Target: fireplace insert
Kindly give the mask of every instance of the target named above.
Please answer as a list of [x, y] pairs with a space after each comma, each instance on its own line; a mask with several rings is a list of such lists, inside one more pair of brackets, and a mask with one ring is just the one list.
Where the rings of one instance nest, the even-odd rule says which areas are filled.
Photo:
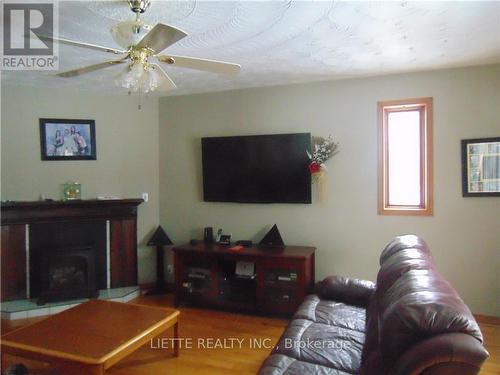
[[94, 247], [88, 246], [82, 246], [78, 247], [67, 247], [52, 249], [44, 254], [40, 261], [40, 291], [37, 302], [40, 305], [50, 302], [69, 300], [81, 298], [94, 298], [98, 296], [97, 276], [96, 267], [96, 256]]

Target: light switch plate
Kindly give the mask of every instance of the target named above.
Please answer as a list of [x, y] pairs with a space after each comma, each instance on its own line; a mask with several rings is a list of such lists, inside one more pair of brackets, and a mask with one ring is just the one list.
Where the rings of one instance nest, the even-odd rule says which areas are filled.
[[149, 194], [147, 193], [142, 193], [142, 198], [144, 202], [148, 202], [149, 198]]

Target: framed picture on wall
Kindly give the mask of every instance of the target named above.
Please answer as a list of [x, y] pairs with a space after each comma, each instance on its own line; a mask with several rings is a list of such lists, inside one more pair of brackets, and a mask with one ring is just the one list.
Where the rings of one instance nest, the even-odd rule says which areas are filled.
[[95, 120], [69, 119], [49, 119], [43, 118], [39, 120], [40, 128], [41, 150], [41, 159], [54, 161], [59, 160], [96, 160], [96, 151]]
[[500, 137], [493, 137], [495, 138], [467, 139], [461, 141], [462, 151], [462, 177], [463, 197], [482, 196], [500, 196]]

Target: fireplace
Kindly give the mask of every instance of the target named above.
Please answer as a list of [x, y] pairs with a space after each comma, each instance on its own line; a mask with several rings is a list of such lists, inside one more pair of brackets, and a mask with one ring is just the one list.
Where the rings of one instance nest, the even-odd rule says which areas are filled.
[[85, 247], [74, 247], [57, 249], [45, 253], [49, 254], [41, 259], [40, 270], [40, 291], [37, 302], [40, 305], [49, 302], [69, 300], [83, 298], [94, 298], [98, 296], [95, 249], [89, 245]]
[[28, 299], [38, 299], [42, 293], [52, 289], [71, 285], [73, 289], [81, 289], [83, 279], [93, 291], [92, 283], [94, 279], [99, 290], [132, 286], [137, 286], [137, 206], [143, 201], [139, 199], [117, 199], [113, 200], [36, 201], [26, 202], [1, 202], [1, 249], [0, 302]]
[[71, 300], [76, 299], [97, 297], [99, 289], [107, 288], [106, 231], [106, 222], [102, 220], [94, 221], [80, 221], [33, 224], [30, 229], [30, 244], [32, 248], [32, 255], [30, 259], [30, 298], [36, 298], [39, 305], [48, 302]]

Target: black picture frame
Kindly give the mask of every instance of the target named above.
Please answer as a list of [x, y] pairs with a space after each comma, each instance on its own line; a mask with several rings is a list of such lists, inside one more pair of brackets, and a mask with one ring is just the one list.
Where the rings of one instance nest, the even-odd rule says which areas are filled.
[[[500, 157], [500, 137], [493, 137], [489, 138], [465, 139], [461, 141], [462, 173], [462, 195], [465, 197], [489, 197], [500, 196], [500, 173], [499, 169]], [[488, 164], [484, 163], [488, 160], [492, 160]]]
[[39, 118], [40, 133], [41, 155], [41, 160], [46, 161], [92, 160], [96, 160], [96, 146], [95, 121], [87, 119], [59, 119]]

